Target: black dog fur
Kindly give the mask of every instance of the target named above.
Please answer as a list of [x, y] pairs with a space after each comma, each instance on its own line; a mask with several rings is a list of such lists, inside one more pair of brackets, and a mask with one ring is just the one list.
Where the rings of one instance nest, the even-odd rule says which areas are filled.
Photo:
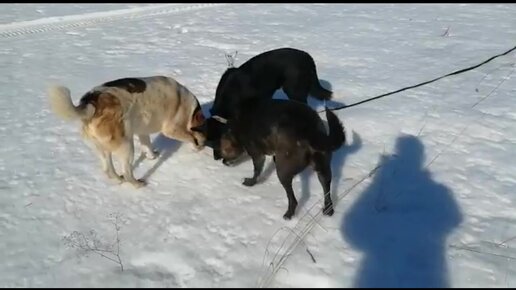
[[[228, 120], [233, 118], [241, 102], [252, 98], [265, 99], [271, 99], [276, 90], [282, 88], [290, 100], [306, 103], [309, 94], [320, 100], [329, 100], [332, 96], [332, 92], [323, 88], [319, 83], [314, 60], [307, 52], [291, 48], [281, 48], [262, 53], [252, 58], [237, 68], [228, 68], [221, 77], [217, 87], [213, 106], [210, 111], [211, 117], [215, 115]], [[220, 137], [227, 126], [210, 117], [207, 121], [207, 141], [213, 145], [215, 160], [221, 159], [218, 148]]]
[[256, 182], [263, 169], [266, 155], [272, 155], [276, 164], [277, 175], [286, 192], [288, 199], [288, 209], [283, 217], [288, 220], [294, 215], [297, 203], [292, 187], [292, 179], [309, 165], [316, 171], [324, 193], [324, 205], [323, 214], [333, 216], [333, 206], [330, 194], [330, 189], [332, 174], [330, 164], [333, 152], [345, 143], [344, 127], [336, 115], [331, 110], [326, 110], [326, 117], [328, 121], [329, 131], [328, 135], [322, 121], [317, 112], [305, 104], [286, 100], [266, 100], [252, 99], [242, 103], [238, 113], [233, 120], [228, 121], [228, 129], [221, 137], [221, 153], [225, 163], [237, 158], [244, 152], [248, 153], [253, 160], [254, 170], [253, 177], [244, 179], [243, 185], [253, 186]]

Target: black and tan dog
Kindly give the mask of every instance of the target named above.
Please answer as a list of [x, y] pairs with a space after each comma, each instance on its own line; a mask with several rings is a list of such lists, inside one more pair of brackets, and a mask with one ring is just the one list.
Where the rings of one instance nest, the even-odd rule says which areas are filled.
[[320, 100], [329, 100], [332, 96], [332, 92], [325, 89], [320, 85], [314, 60], [307, 52], [291, 48], [281, 48], [262, 53], [252, 58], [237, 68], [228, 68], [222, 76], [217, 87], [214, 103], [210, 111], [212, 117], [207, 120], [207, 128], [208, 142], [214, 147], [214, 158], [219, 160], [219, 140], [226, 126], [224, 124], [227, 120], [232, 119], [240, 106], [240, 102], [253, 98], [264, 99], [271, 99], [276, 90], [282, 88], [288, 98], [306, 104], [308, 94]]
[[242, 103], [238, 113], [233, 120], [228, 121], [228, 128], [221, 138], [221, 154], [225, 162], [230, 162], [246, 151], [253, 159], [254, 171], [253, 177], [244, 179], [243, 185], [253, 186], [256, 182], [263, 169], [266, 155], [272, 155], [276, 164], [277, 175], [286, 192], [288, 199], [288, 209], [283, 217], [288, 220], [294, 215], [297, 203], [292, 187], [292, 179], [309, 165], [316, 171], [324, 192], [324, 214], [330, 216], [334, 213], [330, 192], [332, 174], [330, 164], [333, 152], [345, 143], [345, 135], [343, 126], [335, 114], [329, 110], [326, 110], [326, 117], [328, 121], [329, 131], [328, 135], [322, 121], [318, 114], [306, 104], [285, 100], [263, 100], [253, 99]]

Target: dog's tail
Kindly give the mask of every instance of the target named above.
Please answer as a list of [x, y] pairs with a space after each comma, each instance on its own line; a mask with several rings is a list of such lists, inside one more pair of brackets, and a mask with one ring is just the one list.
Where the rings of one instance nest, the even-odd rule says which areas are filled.
[[320, 100], [329, 100], [332, 98], [333, 92], [322, 87], [319, 80], [315, 65], [315, 62], [311, 71], [312, 83], [312, 85], [310, 89], [310, 95]]
[[58, 116], [65, 120], [70, 120], [81, 119], [83, 120], [91, 118], [95, 112], [95, 108], [92, 104], [82, 103], [78, 106], [74, 106], [71, 97], [70, 90], [64, 86], [53, 85], [47, 90], [48, 94], [51, 108], [54, 113]]
[[312, 86], [310, 91], [310, 95], [320, 100], [329, 100], [331, 99], [333, 94], [332, 91], [330, 91], [326, 89], [321, 86], [318, 79], [316, 79]]
[[330, 110], [326, 107], [326, 117], [328, 122], [329, 130], [329, 140], [328, 144], [331, 151], [334, 151], [341, 147], [345, 143], [346, 139], [344, 129], [344, 127], [341, 122], [335, 114]]

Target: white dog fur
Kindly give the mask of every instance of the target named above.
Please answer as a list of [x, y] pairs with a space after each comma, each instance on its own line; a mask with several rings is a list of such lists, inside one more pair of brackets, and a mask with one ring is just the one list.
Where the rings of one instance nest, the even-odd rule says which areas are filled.
[[[134, 154], [133, 135], [137, 135], [147, 158], [154, 159], [156, 154], [151, 145], [149, 134], [160, 132], [166, 137], [193, 144], [197, 150], [203, 149], [205, 141], [205, 135], [200, 128], [204, 125], [205, 119], [197, 99], [188, 89], [170, 77], [158, 76], [141, 78], [130, 78], [117, 80], [95, 87], [83, 96], [78, 106], [74, 105], [71, 98], [70, 90], [66, 87], [54, 85], [49, 88], [48, 92], [51, 108], [54, 113], [65, 120], [82, 120], [82, 136], [93, 143], [99, 154], [104, 172], [111, 178], [115, 178], [120, 182], [126, 181], [137, 187], [143, 186], [146, 181], [134, 179], [132, 168]], [[123, 178], [116, 174], [112, 161], [112, 153], [123, 163]]]

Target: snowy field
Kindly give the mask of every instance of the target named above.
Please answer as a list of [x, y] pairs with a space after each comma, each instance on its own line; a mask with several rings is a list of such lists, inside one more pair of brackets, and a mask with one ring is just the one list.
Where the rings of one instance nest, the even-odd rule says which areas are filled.
[[[343, 4], [321, 5], [295, 4], [164, 5], [120, 4], [1, 4], [0, 9], [0, 141], [0, 287], [405, 287], [414, 286], [455, 287], [516, 287], [516, 81], [514, 52], [472, 71], [362, 105], [336, 112], [346, 127], [349, 144], [334, 153], [332, 193], [336, 213], [331, 217], [320, 215], [322, 190], [315, 174], [307, 169], [293, 184], [300, 206], [291, 222], [281, 219], [288, 201], [268, 158], [264, 180], [251, 189], [240, 183], [253, 172], [251, 160], [229, 168], [212, 159], [209, 148], [199, 152], [156, 134], [153, 144], [162, 151], [158, 160], [141, 160], [137, 150], [135, 176], [148, 178], [148, 186], [140, 189], [114, 184], [103, 175], [98, 158], [80, 137], [78, 123], [64, 123], [50, 112], [46, 94], [47, 85], [55, 82], [70, 87], [75, 103], [90, 88], [115, 78], [166, 74], [188, 87], [208, 109], [220, 77], [226, 67], [225, 53], [238, 52], [236, 66], [260, 52], [288, 46], [308, 51], [316, 61], [319, 77], [335, 92], [335, 102], [347, 104], [427, 80], [479, 62], [514, 47], [516, 38], [516, 5], [504, 4], [445, 5], [441, 4]], [[86, 251], [87, 255], [68, 244], [65, 238], [94, 240], [98, 252]], [[319, 110], [324, 105], [312, 99], [310, 104]], [[274, 97], [284, 97], [280, 90]]]

